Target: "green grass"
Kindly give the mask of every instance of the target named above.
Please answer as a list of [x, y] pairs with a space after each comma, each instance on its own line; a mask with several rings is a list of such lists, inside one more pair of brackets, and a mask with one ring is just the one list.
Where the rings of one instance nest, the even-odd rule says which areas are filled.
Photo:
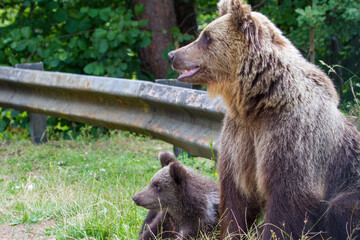
[[[139, 229], [146, 214], [147, 210], [136, 206], [130, 197], [146, 186], [152, 177], [160, 168], [160, 164], [157, 158], [158, 153], [162, 151], [171, 151], [172, 145], [146, 137], [137, 136], [124, 132], [111, 131], [109, 136], [104, 136], [95, 140], [88, 137], [83, 137], [77, 140], [65, 141], [53, 141], [40, 145], [34, 145], [28, 140], [22, 140], [16, 137], [11, 140], [0, 140], [0, 223], [11, 226], [26, 225], [26, 229], [30, 229], [38, 223], [52, 223], [41, 234], [46, 235], [51, 239], [137, 239]], [[216, 179], [215, 162], [200, 158], [189, 158], [182, 156], [178, 159], [186, 165], [197, 169], [204, 174]], [[257, 239], [260, 234], [259, 229], [262, 225], [261, 220], [256, 226], [252, 226], [245, 239], [252, 240]], [[204, 239], [219, 239], [215, 232]], [[307, 239], [306, 235], [301, 239]]]
[[[139, 228], [146, 214], [146, 210], [135, 205], [130, 197], [146, 186], [153, 175], [160, 168], [160, 164], [156, 157], [159, 152], [172, 150], [172, 145], [145, 137], [137, 137], [127, 133], [112, 132], [110, 136], [101, 138], [97, 140], [85, 139], [69, 141], [53, 141], [40, 145], [34, 145], [28, 140], [20, 140], [0, 141], [0, 224], [16, 225], [21, 224], [31, 224], [50, 220], [56, 223], [54, 227], [46, 229], [45, 234], [57, 239], [137, 239]], [[181, 160], [187, 165], [196, 168], [210, 176], [217, 177], [214, 168], [214, 162], [202, 159], [191, 159], [185, 158]]]

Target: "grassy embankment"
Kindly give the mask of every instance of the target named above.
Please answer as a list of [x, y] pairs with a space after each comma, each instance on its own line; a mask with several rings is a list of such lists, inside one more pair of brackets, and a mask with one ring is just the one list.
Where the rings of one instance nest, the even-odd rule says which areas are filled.
[[[146, 210], [136, 206], [130, 197], [145, 187], [155, 172], [161, 167], [156, 157], [158, 153], [162, 151], [171, 150], [172, 146], [166, 143], [145, 137], [136, 137], [126, 133], [112, 132], [111, 137], [103, 137], [97, 140], [51, 141], [42, 145], [34, 145], [28, 140], [22, 140], [0, 141], [0, 224], [15, 225], [26, 224], [26, 229], [31, 230], [34, 223], [45, 222], [53, 222], [43, 231], [45, 235], [52, 239], [136, 239], [139, 228], [146, 213]], [[184, 159], [185, 164], [196, 168], [205, 173], [214, 177], [214, 162], [202, 159]]]

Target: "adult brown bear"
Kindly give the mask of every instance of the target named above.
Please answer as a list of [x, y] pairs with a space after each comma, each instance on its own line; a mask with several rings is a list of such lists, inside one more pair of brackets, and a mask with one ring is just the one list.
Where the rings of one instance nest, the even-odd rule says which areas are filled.
[[335, 239], [360, 238], [360, 136], [356, 129], [337, 108], [338, 96], [331, 81], [319, 68], [305, 60], [299, 52], [271, 21], [261, 13], [251, 12], [251, 7], [240, 0], [221, 0], [218, 4], [220, 17], [207, 26], [196, 41], [169, 54], [174, 69], [182, 72], [178, 80], [188, 82], [206, 84], [210, 93], [222, 95], [228, 108], [222, 132], [222, 140], [219, 163], [220, 187], [220, 216], [224, 216], [221, 225], [222, 239], [230, 235], [236, 239], [249, 228], [262, 213], [266, 214], [261, 239], [299, 239], [304, 234], [310, 236], [312, 232], [317, 232], [317, 238], [328, 237]]

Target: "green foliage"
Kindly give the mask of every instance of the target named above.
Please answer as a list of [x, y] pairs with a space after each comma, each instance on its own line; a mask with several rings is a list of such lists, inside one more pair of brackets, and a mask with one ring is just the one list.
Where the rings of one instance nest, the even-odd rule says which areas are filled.
[[[147, 24], [146, 20], [135, 21], [134, 16], [144, 11], [144, 7], [140, 5], [134, 6], [134, 15], [131, 10], [131, 1], [119, 1], [115, 4], [110, 1], [103, 0], [95, 1], [30, 0], [24, 1], [5, 0], [0, 3], [0, 13], [0, 65], [8, 65], [13, 66], [18, 63], [33, 62], [44, 62], [45, 70], [114, 77], [127, 78], [134, 78], [148, 80], [153, 78], [148, 74], [144, 74], [140, 67], [140, 62], [137, 52], [151, 43], [151, 32], [142, 30]], [[101, 128], [90, 127], [87, 125], [74, 123], [69, 121], [50, 117], [48, 121], [48, 132], [51, 138], [75, 138], [84, 133], [95, 137], [109, 130]], [[0, 132], [4, 138], [11, 138], [12, 132], [5, 134], [4, 131], [14, 127], [18, 129], [25, 129], [30, 124], [27, 114], [12, 110], [0, 109]], [[29, 131], [23, 131], [24, 137], [28, 136]], [[16, 116], [7, 114], [17, 112]]]
[[351, 76], [344, 84], [344, 92], [350, 91], [349, 95], [351, 95], [351, 99], [347, 100], [342, 100], [344, 101], [340, 104], [340, 108], [344, 111], [344, 114], [356, 117], [358, 120], [360, 117], [360, 99], [359, 101], [360, 95], [360, 77], [350, 70], [342, 66], [338, 65], [336, 65], [330, 66], [322, 61], [320, 61], [322, 65], [324, 65], [328, 70], [328, 74], [334, 74], [336, 77], [341, 78], [337, 72], [336, 69], [341, 69], [351, 75]]
[[0, 107], [0, 138], [10, 139], [14, 133], [18, 133], [19, 128], [20, 129], [24, 129], [26, 131], [22, 131], [22, 137], [24, 137], [28, 136], [29, 130], [29, 118], [27, 112], [23, 112], [11, 109], [5, 109]]
[[109, 129], [106, 128], [93, 126], [88, 124], [78, 123], [68, 120], [59, 118], [51, 117], [47, 117], [47, 129], [48, 139], [53, 140], [57, 140], [64, 139], [62, 140], [79, 139], [85, 137], [88, 139], [96, 139], [105, 135], [109, 135]]
[[[143, 74], [140, 67], [141, 62], [138, 57], [137, 52], [151, 43], [151, 33], [141, 29], [148, 24], [145, 20], [135, 21], [128, 1], [121, 1], [115, 4], [110, 1], [79, 1], [43, 0], [11, 1], [0, 2], [0, 7], [10, 11], [0, 12], [0, 32], [0, 65], [13, 65], [26, 62], [44, 62], [46, 70], [103, 76], [147, 79], [151, 77]], [[140, 14], [145, 9], [140, 5], [135, 5], [134, 15]]]
[[[309, 42], [310, 28], [312, 27], [314, 31], [314, 37], [316, 64], [323, 67], [318, 60], [321, 60], [331, 65], [341, 65], [360, 76], [360, 63], [358, 60], [360, 56], [360, 2], [349, 0], [307, 0], [283, 1], [281, 4], [276, 0], [267, 1], [265, 5], [260, 11], [267, 15], [301, 51], [305, 57], [309, 57]], [[331, 75], [336, 83], [343, 102], [349, 101], [352, 97], [347, 85], [343, 85], [346, 80], [353, 76], [347, 71], [342, 71], [339, 73], [340, 79], [331, 73]]]
[[[77, 123], [67, 120], [59, 118], [51, 117], [47, 117], [47, 133], [48, 139], [53, 140], [66, 139], [64, 140], [74, 139], [78, 139], [84, 137], [88, 139], [95, 139], [105, 135], [109, 135], [109, 130], [105, 128], [93, 126], [87, 124]], [[28, 139], [30, 135], [30, 120], [27, 112], [23, 112], [11, 109], [0, 108], [0, 139], [4, 139], [9, 140], [15, 137], [22, 139]]]
[[204, 0], [196, 0], [197, 10], [197, 15], [198, 27], [199, 31], [203, 30], [206, 26], [218, 16], [217, 10], [217, 6], [218, 0], [212, 0], [208, 1]]

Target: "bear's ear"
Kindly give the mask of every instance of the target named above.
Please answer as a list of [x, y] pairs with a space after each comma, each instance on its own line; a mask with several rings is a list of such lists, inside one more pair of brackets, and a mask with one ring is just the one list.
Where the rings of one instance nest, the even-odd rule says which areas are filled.
[[174, 155], [173, 155], [169, 152], [161, 152], [160, 154], [159, 152], [158, 159], [159, 159], [162, 166], [163, 167], [167, 166], [168, 165], [172, 162], [177, 161]]
[[177, 161], [170, 164], [169, 168], [169, 172], [171, 177], [175, 182], [175, 183], [179, 185], [185, 182], [187, 175], [187, 173], [185, 169], [181, 164], [181, 163]]
[[220, 17], [228, 13], [229, 0], [220, 0], [217, 5], [219, 13], [219, 17]]
[[235, 23], [240, 26], [244, 24], [247, 21], [251, 19], [251, 6], [247, 4], [241, 0], [220, 0], [218, 4], [219, 14], [219, 16], [222, 16], [228, 13], [230, 13]]
[[261, 44], [260, 40], [261, 36], [260, 30], [253, 20], [251, 16], [251, 5], [247, 4], [242, 0], [222, 0], [218, 3], [219, 15], [221, 16], [227, 14], [231, 14], [231, 18], [236, 27], [245, 35], [254, 48], [259, 48]]

